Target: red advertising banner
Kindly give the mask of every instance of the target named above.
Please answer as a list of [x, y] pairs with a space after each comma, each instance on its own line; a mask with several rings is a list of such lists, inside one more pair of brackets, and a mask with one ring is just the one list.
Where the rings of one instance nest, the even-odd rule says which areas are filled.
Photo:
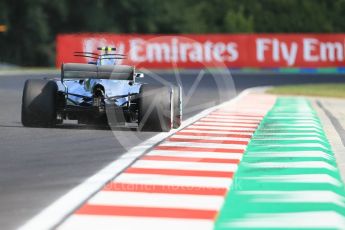
[[152, 68], [170, 68], [174, 67], [183, 68], [224, 67], [236, 68], [249, 67], [267, 68], [284, 67], [341, 67], [345, 66], [345, 34], [252, 34], [248, 35], [242, 34], [224, 35], [226, 34], [178, 35], [129, 35], [107, 34], [62, 34], [57, 36], [57, 54], [56, 63], [58, 67], [64, 62], [86, 63], [92, 59], [72, 56], [74, 51], [95, 52], [97, 47], [106, 46], [117, 47], [117, 53], [127, 54], [127, 60], [118, 60], [119, 64], [132, 64], [139, 67]]

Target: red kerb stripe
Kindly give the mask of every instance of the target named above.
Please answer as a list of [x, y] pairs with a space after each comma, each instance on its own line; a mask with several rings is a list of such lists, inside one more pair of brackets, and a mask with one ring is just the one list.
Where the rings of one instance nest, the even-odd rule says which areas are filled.
[[242, 124], [250, 124], [257, 125], [261, 122], [252, 122], [236, 121], [232, 121], [220, 120], [214, 119], [210, 120], [200, 119], [201, 120], [197, 120], [202, 122], [205, 123], [209, 123], [211, 124], [215, 122], [218, 123], [222, 123], [226, 124], [227, 123]]
[[163, 175], [184, 176], [190, 176], [211, 177], [219, 177], [232, 178], [233, 174], [233, 172], [221, 171], [215, 171], [195, 170], [188, 170], [170, 169], [166, 169], [146, 168], [141, 168], [131, 167], [126, 170], [125, 169], [125, 173], [144, 174], [158, 174]]
[[207, 148], [191, 147], [173, 146], [157, 146], [153, 149], [158, 150], [165, 150], [180, 151], [184, 151], [203, 152], [213, 152], [230, 153], [244, 153], [244, 149], [232, 149], [214, 148]]
[[217, 140], [199, 139], [177, 138], [171, 137], [173, 138], [169, 138], [168, 141], [175, 142], [188, 142], [205, 143], [209, 143], [226, 144], [230, 144], [247, 145], [248, 143], [248, 141], [244, 141], [230, 140]]
[[197, 127], [199, 128], [188, 126], [190, 127], [188, 127], [182, 130], [191, 130], [208, 131], [219, 131], [234, 132], [247, 133], [251, 133], [251, 134], [255, 132], [252, 130], [244, 130], [234, 129], [233, 127], [229, 127], [229, 129], [219, 129], [205, 128], [199, 127], [201, 128]]
[[228, 116], [248, 117], [260, 118], [264, 117], [261, 115], [245, 114], [228, 113], [224, 112], [212, 112], [214, 113], [210, 113], [210, 115]]
[[243, 134], [226, 134], [208, 133], [200, 133], [196, 132], [194, 133], [188, 132], [184, 132], [183, 130], [174, 134], [174, 135], [178, 135], [195, 136], [204, 136], [219, 137], [242, 138], [251, 138], [252, 136], [253, 135]]
[[116, 206], [96, 205], [86, 204], [74, 213], [76, 214], [81, 215], [95, 215], [118, 216], [125, 216], [148, 217], [173, 218], [201, 219], [207, 219], [212, 220], [217, 216], [217, 211], [213, 210], [202, 210], [192, 209], [170, 208], [164, 208], [142, 207]]
[[219, 124], [207, 124], [196, 122], [197, 123], [193, 123], [193, 125], [198, 126], [207, 126], [222, 127], [237, 128], [255, 128], [259, 127], [257, 125], [253, 126], [246, 126], [236, 125], [226, 126]]

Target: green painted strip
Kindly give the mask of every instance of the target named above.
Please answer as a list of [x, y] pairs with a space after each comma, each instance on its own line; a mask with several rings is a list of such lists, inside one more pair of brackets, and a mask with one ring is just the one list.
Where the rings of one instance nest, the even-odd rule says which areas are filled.
[[345, 188], [340, 176], [331, 147], [323, 130], [317, 115], [307, 100], [299, 98], [279, 98], [272, 109], [268, 112], [255, 133], [248, 146], [235, 176], [215, 225], [215, 230], [236, 229], [345, 229]]
[[279, 68], [280, 72], [285, 73], [300, 73], [300, 71], [301, 73], [300, 68], [280, 68], [280, 70]]
[[336, 68], [318, 68], [317, 71], [319, 73], [337, 73], [338, 71], [338, 69]]

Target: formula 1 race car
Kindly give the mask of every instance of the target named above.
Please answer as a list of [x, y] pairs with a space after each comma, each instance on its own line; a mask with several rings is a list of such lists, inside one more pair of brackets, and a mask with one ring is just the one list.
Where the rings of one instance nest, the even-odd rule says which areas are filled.
[[87, 64], [67, 63], [61, 66], [61, 79], [30, 79], [25, 82], [22, 99], [22, 109], [21, 118], [23, 126], [34, 127], [52, 127], [63, 123], [63, 120], [77, 120], [79, 124], [105, 124], [111, 126], [137, 128], [144, 131], [168, 131], [172, 128], [177, 128], [181, 125], [182, 119], [182, 92], [180, 86], [166, 85], [154, 85], [136, 82], [136, 79], [145, 77], [143, 73], [136, 73], [134, 66], [120, 65], [116, 65], [116, 60], [125, 58], [125, 55], [113, 53], [116, 49], [108, 47], [99, 47], [100, 54], [89, 52], [74, 52], [75, 56], [87, 57], [95, 60]]

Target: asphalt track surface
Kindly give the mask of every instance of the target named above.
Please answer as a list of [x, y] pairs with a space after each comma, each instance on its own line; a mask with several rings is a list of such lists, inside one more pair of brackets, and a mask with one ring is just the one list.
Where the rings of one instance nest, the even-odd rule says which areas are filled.
[[[54, 201], [95, 173], [103, 167], [123, 154], [129, 147], [134, 146], [154, 135], [154, 133], [141, 133], [127, 130], [119, 131], [87, 126], [80, 126], [73, 124], [67, 124], [60, 127], [50, 129], [38, 128], [26, 128], [21, 125], [20, 118], [22, 89], [26, 79], [30, 78], [57, 77], [57, 74], [37, 74], [33, 75], [19, 74], [13, 74], [9, 76], [0, 76], [0, 223], [1, 229], [14, 229], [20, 226]], [[144, 81], [151, 82], [159, 81], [178, 82], [182, 83], [184, 94], [184, 115], [186, 119], [204, 109], [234, 97], [243, 90], [250, 87], [258, 86], [292, 84], [324, 82], [345, 82], [345, 75], [281, 74], [253, 74], [233, 73], [232, 76], [225, 74], [212, 74], [198, 71], [175, 74], [171, 73], [158, 74], [153, 73], [146, 76]], [[136, 137], [124, 143], [123, 140], [127, 137]]]

